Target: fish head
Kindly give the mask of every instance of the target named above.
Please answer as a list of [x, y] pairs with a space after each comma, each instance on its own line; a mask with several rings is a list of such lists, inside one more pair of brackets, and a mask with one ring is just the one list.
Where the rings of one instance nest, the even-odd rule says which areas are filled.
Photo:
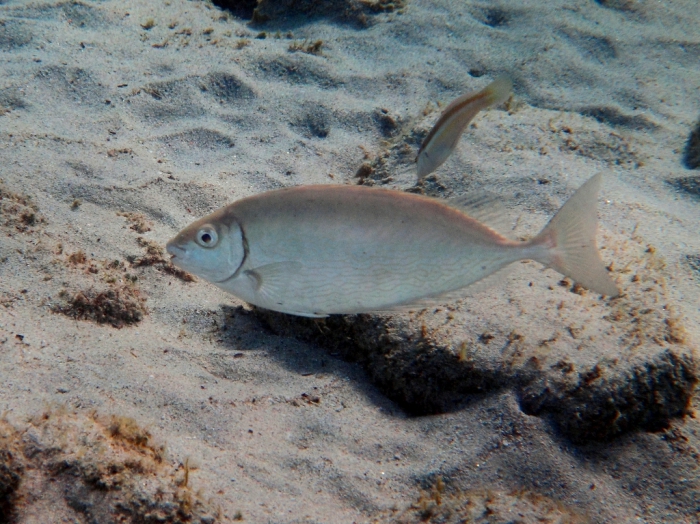
[[167, 251], [172, 257], [172, 263], [178, 267], [213, 283], [220, 283], [233, 277], [241, 266], [245, 258], [246, 252], [244, 241], [243, 232], [239, 224], [233, 219], [226, 220], [224, 216], [218, 216], [214, 213], [186, 227], [167, 243], [166, 247]]

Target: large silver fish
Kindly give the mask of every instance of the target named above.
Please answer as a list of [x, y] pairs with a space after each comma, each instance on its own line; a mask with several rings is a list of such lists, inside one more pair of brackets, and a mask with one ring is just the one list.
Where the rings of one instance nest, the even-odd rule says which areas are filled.
[[423, 178], [438, 168], [449, 156], [455, 148], [461, 136], [468, 125], [478, 112], [490, 106], [499, 104], [506, 101], [510, 97], [512, 89], [512, 82], [507, 76], [500, 76], [481, 91], [468, 93], [457, 98], [447, 106], [430, 132], [423, 142], [416, 158], [418, 179]]
[[597, 228], [596, 203], [601, 176], [596, 175], [583, 185], [564, 205], [538, 236], [526, 242], [509, 240], [461, 210], [435, 199], [397, 191], [355, 186], [317, 185], [271, 191], [237, 201], [193, 223], [167, 243], [174, 265], [199, 276], [252, 304], [275, 311], [313, 317], [395, 309], [461, 289], [516, 261], [533, 259], [566, 275], [588, 288], [604, 295], [613, 296], [619, 294], [600, 259], [595, 240]]

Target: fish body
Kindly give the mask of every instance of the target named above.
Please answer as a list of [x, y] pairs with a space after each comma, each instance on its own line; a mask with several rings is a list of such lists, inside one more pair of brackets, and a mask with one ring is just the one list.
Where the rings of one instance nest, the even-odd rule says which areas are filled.
[[304, 316], [320, 317], [333, 314], [392, 310], [459, 290], [518, 260], [533, 259], [555, 268], [586, 286], [606, 295], [617, 295], [617, 289], [608, 276], [595, 246], [597, 189], [601, 179], [599, 174], [580, 189], [536, 238], [526, 242], [509, 240], [460, 210], [432, 198], [397, 191], [355, 186], [316, 185], [271, 191], [237, 201], [188, 226], [166, 245], [175, 265], [202, 277], [247, 302], [267, 309]]
[[438, 168], [449, 157], [467, 126], [478, 112], [492, 105], [497, 105], [507, 100], [510, 96], [512, 89], [512, 82], [508, 77], [500, 76], [481, 91], [468, 93], [457, 98], [443, 111], [440, 117], [422, 144], [416, 159], [418, 177], [423, 178]]

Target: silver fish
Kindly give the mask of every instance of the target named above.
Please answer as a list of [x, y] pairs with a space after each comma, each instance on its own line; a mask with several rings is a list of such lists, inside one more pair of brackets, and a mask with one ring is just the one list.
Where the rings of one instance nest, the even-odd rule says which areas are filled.
[[500, 76], [481, 91], [468, 93], [457, 98], [446, 108], [422, 144], [416, 159], [418, 177], [423, 178], [438, 168], [449, 157], [467, 126], [478, 112], [492, 105], [497, 105], [507, 100], [510, 96], [512, 89], [512, 82], [507, 76]]
[[459, 290], [519, 260], [533, 259], [566, 275], [588, 288], [604, 295], [617, 296], [618, 290], [608, 275], [596, 247], [596, 200], [601, 178], [600, 174], [590, 179], [574, 194], [536, 237], [524, 242], [509, 240], [464, 212], [436, 199], [397, 191], [357, 186], [316, 185], [270, 191], [234, 202], [193, 223], [167, 243], [174, 265], [195, 274], [250, 303], [267, 309], [303, 316], [315, 317], [396, 309]]

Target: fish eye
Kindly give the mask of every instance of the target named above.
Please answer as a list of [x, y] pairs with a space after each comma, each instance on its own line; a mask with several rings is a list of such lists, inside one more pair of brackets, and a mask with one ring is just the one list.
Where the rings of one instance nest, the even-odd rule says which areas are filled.
[[196, 241], [201, 247], [210, 248], [214, 247], [218, 242], [218, 235], [215, 229], [211, 226], [208, 225], [203, 227], [197, 232]]

